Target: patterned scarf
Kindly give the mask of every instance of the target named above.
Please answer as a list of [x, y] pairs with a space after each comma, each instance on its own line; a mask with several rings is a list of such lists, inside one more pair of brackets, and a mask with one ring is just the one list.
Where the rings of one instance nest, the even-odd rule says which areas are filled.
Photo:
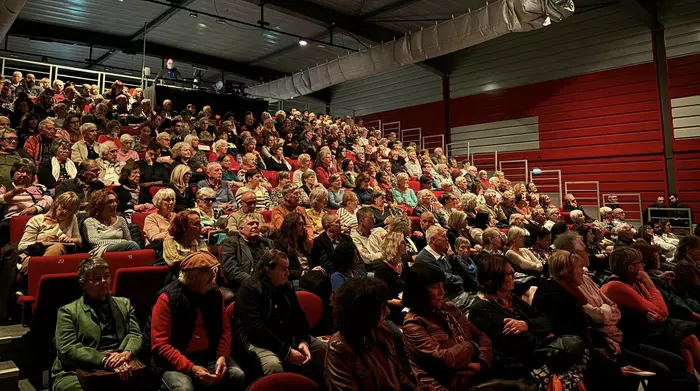
[[451, 314], [446, 311], [439, 309], [435, 311], [446, 323], [451, 334], [457, 339], [459, 343], [469, 340], [465, 331], [458, 322]]

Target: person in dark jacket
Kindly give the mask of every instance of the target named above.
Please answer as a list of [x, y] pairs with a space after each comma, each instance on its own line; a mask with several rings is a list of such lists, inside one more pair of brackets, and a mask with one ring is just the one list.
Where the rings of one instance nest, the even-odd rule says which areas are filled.
[[215, 286], [216, 270], [220, 264], [215, 257], [205, 252], [194, 252], [183, 259], [180, 263], [180, 278], [167, 285], [159, 294], [150, 318], [151, 347], [154, 365], [163, 371], [162, 382], [171, 390], [193, 391], [203, 385], [216, 390], [243, 390], [245, 386], [245, 374], [230, 356], [231, 350], [231, 329], [230, 320], [225, 314], [224, 300], [221, 291]]
[[47, 187], [47, 189], [54, 189], [63, 181], [76, 178], [77, 170], [75, 165], [69, 158], [71, 149], [69, 144], [66, 140], [58, 139], [51, 144], [51, 151], [54, 156], [51, 159], [43, 161], [39, 166], [37, 178], [39, 183]]
[[272, 249], [268, 251], [257, 263], [254, 276], [245, 281], [236, 294], [234, 313], [234, 332], [244, 343], [250, 353], [257, 357], [265, 375], [282, 372], [290, 368], [297, 372], [302, 372], [318, 380], [322, 372], [322, 367], [328, 344], [309, 335], [309, 325], [295, 293], [288, 281], [289, 271], [289, 261], [286, 254], [281, 251]]
[[243, 217], [240, 222], [238, 229], [224, 240], [222, 244], [221, 257], [224, 274], [228, 282], [228, 287], [235, 292], [239, 289], [243, 282], [253, 275], [256, 262], [272, 247], [272, 242], [268, 239], [260, 235], [260, 221], [262, 221], [262, 217], [254, 212]]
[[318, 266], [322, 267], [328, 275], [336, 271], [333, 266], [332, 256], [333, 252], [338, 245], [343, 242], [353, 242], [350, 236], [341, 232], [341, 228], [340, 220], [337, 214], [326, 213], [322, 218], [322, 225], [325, 231], [315, 238], [314, 237], [312, 251], [310, 256], [312, 268]]
[[[286, 215], [279, 229], [273, 234], [272, 239], [274, 243], [274, 248], [285, 253], [289, 261], [289, 278], [294, 281], [299, 280], [302, 276], [312, 268], [309, 262], [311, 238], [307, 229], [304, 216], [298, 213], [293, 212]], [[321, 269], [317, 265], [314, 269]]]
[[446, 296], [457, 302], [456, 297], [464, 294], [465, 290], [464, 282], [467, 274], [460, 262], [454, 258], [454, 254], [447, 254], [450, 247], [446, 235], [446, 230], [437, 226], [431, 226], [426, 233], [428, 244], [424, 249], [419, 252], [415, 259], [415, 263], [425, 263], [437, 268], [444, 273], [445, 277], [444, 285], [447, 292]]
[[114, 188], [113, 192], [117, 195], [118, 203], [117, 211], [123, 213], [130, 209], [136, 212], [148, 211], [154, 208], [150, 202], [151, 198], [150, 194], [147, 189], [140, 187], [140, 171], [138, 163], [130, 159], [124, 166], [121, 171], [119, 180], [120, 186]]
[[75, 192], [79, 197], [81, 201], [81, 211], [86, 209], [92, 195], [95, 191], [105, 189], [105, 184], [98, 179], [101, 170], [96, 160], [85, 160], [78, 165], [78, 174], [76, 178], [62, 181], [59, 185], [55, 195], [57, 197], [61, 194], [67, 192]]
[[143, 158], [138, 161], [141, 175], [141, 187], [162, 186], [169, 182], [170, 177], [170, 173], [167, 166], [164, 163], [158, 162], [161, 154], [161, 146], [157, 141], [152, 141], [148, 146]]

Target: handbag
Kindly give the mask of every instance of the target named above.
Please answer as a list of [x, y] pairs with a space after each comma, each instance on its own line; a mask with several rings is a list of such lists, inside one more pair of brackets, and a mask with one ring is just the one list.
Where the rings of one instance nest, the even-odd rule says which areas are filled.
[[88, 371], [81, 369], [77, 369], [76, 373], [80, 383], [84, 391], [113, 391], [134, 390], [146, 390], [148, 383], [148, 376], [145, 365], [136, 359], [132, 359], [129, 363], [132, 369], [131, 377], [127, 380], [121, 380], [119, 376], [116, 372], [101, 369], [96, 371]]
[[539, 364], [549, 366], [553, 372], [558, 373], [564, 372], [576, 364], [580, 363], [584, 356], [586, 349], [583, 341], [579, 336], [571, 335], [564, 335], [559, 337], [548, 339], [545, 344], [534, 352], [534, 356]]

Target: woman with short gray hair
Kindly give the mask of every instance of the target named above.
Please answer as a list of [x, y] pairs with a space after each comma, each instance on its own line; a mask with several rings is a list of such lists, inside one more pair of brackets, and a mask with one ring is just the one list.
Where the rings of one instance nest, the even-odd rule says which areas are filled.
[[123, 134], [119, 139], [120, 144], [120, 148], [117, 153], [117, 160], [121, 162], [125, 162], [131, 159], [135, 161], [139, 161], [139, 156], [137, 152], [133, 148], [134, 144], [134, 140], [132, 136], [128, 134]]
[[115, 143], [111, 141], [107, 141], [99, 145], [99, 150], [100, 156], [97, 160], [100, 166], [101, 170], [99, 178], [105, 185], [110, 186], [108, 185], [118, 184], [120, 177], [121, 170], [125, 163], [117, 160], [117, 155], [118, 149]]
[[56, 139], [51, 145], [52, 158], [41, 163], [37, 175], [39, 183], [45, 186], [52, 192], [62, 181], [75, 178], [77, 174], [77, 169], [73, 161], [70, 160], [71, 148], [70, 143], [61, 139]]
[[322, 218], [327, 212], [325, 211], [328, 201], [328, 192], [322, 187], [316, 187], [309, 193], [309, 202], [310, 206], [306, 211], [307, 216], [311, 221], [314, 236], [317, 236], [324, 232], [322, 222]]
[[145, 218], [143, 230], [145, 238], [146, 245], [156, 241], [163, 241], [168, 235], [168, 229], [175, 214], [174, 209], [176, 195], [173, 189], [165, 188], [158, 191], [153, 198], [153, 205], [157, 208], [156, 213], [151, 213]]

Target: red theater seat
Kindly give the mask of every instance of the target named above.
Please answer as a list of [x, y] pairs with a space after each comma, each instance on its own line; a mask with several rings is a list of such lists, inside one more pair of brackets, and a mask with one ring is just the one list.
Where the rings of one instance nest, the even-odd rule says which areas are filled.
[[155, 251], [151, 249], [147, 249], [145, 250], [140, 250], [120, 252], [107, 252], [103, 254], [103, 258], [110, 264], [110, 270], [113, 276], [119, 269], [126, 268], [140, 267], [147, 266], [151, 266], [155, 260]]
[[411, 232], [416, 231], [420, 229], [420, 217], [410, 215], [412, 216], [409, 216], [411, 220]]
[[408, 183], [408, 187], [412, 189], [413, 191], [417, 193], [420, 189], [420, 182], [418, 181], [410, 181], [409, 179]]
[[570, 216], [570, 212], [561, 211], [560, 214], [563, 222], [567, 223], [568, 224], [573, 224], [573, 221]]
[[10, 224], [10, 243], [18, 243], [21, 239], [23, 235], [26, 226], [28, 222], [33, 216], [31, 215], [22, 215], [16, 216], [11, 217]]
[[295, 159], [285, 158], [289, 164], [290, 164], [292, 168], [292, 172], [298, 169], [299, 165], [298, 166], [298, 161]]
[[80, 262], [91, 255], [87, 253], [82, 253], [78, 254], [74, 254], [58, 256], [32, 257], [28, 260], [27, 275], [28, 282], [27, 295], [18, 297], [17, 303], [21, 305], [34, 302], [37, 297], [42, 276], [52, 274], [76, 273]]
[[439, 200], [440, 198], [444, 193], [444, 191], [440, 190], [434, 190], [432, 191], [436, 198]]
[[304, 376], [290, 372], [285, 372], [283, 373], [278, 373], [265, 376], [255, 381], [248, 389], [248, 391], [277, 391], [281, 390], [290, 391], [319, 391], [320, 389], [318, 385], [312, 380]]
[[277, 181], [276, 179], [277, 173], [276, 171], [272, 171], [262, 170], [261, 172], [263, 175], [273, 187], [273, 188], [277, 186]]
[[149, 188], [149, 192], [152, 198], [153, 197], [154, 197], [156, 193], [160, 190], [166, 188], [162, 186], [152, 186]]
[[300, 305], [306, 316], [307, 320], [309, 324], [309, 328], [313, 329], [318, 323], [321, 319], [323, 315], [323, 303], [321, 298], [310, 292], [306, 291], [297, 291], [296, 294]]
[[265, 223], [270, 223], [271, 221], [271, 210], [265, 210], [261, 212], [264, 219]]
[[76, 300], [81, 297], [83, 293], [79, 283], [78, 275], [75, 271], [71, 273], [51, 274], [43, 275], [39, 282], [36, 300], [32, 305], [32, 315], [31, 320], [23, 319], [23, 324], [31, 328], [33, 336], [38, 337], [40, 341], [48, 341], [52, 340], [55, 334], [57, 315], [59, 308]]
[[233, 302], [227, 306], [225, 311], [226, 315], [231, 321], [233, 320], [234, 310], [235, 301]]
[[157, 293], [162, 289], [165, 279], [169, 272], [169, 267], [165, 266], [143, 266], [137, 267], [121, 268], [112, 273], [113, 277], [112, 295], [120, 297], [125, 297], [129, 299], [133, 307], [140, 322], [145, 321], [150, 313], [151, 307], [155, 302]]

